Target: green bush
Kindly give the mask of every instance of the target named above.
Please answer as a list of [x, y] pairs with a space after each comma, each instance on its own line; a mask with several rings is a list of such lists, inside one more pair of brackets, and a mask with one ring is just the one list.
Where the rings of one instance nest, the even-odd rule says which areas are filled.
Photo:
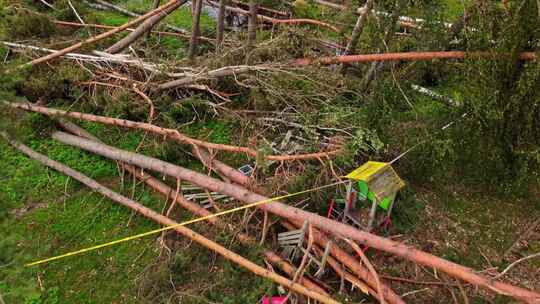
[[78, 81], [82, 81], [88, 78], [87, 72], [71, 62], [63, 62], [52, 69], [47, 66], [40, 66], [30, 67], [26, 77], [19, 74], [13, 74], [13, 76], [7, 76], [12, 82], [16, 82], [15, 88], [19, 94], [25, 96], [28, 100], [33, 101], [40, 99], [46, 101], [53, 98], [70, 99], [78, 97], [82, 91], [74, 84]]
[[4, 24], [9, 31], [5, 30], [6, 33], [9, 38], [15, 40], [20, 40], [26, 38], [48, 38], [56, 32], [56, 26], [51, 22], [49, 18], [43, 15], [34, 13], [27, 10], [19, 10], [4, 12], [2, 18]]
[[491, 50], [495, 53], [503, 54], [504, 58], [470, 59], [465, 69], [467, 84], [464, 94], [465, 110], [472, 115], [462, 127], [455, 144], [466, 144], [466, 148], [461, 155], [468, 165], [470, 173], [477, 173], [479, 177], [487, 177], [489, 183], [494, 181], [513, 186], [525, 186], [532, 181], [538, 182], [538, 174], [540, 167], [540, 91], [540, 63], [536, 61], [527, 62], [517, 59], [521, 52], [538, 50], [540, 43], [540, 19], [537, 15], [538, 9], [535, 1], [523, 1], [518, 3], [512, 3], [509, 12], [503, 12], [493, 3], [484, 2], [473, 9], [471, 18], [474, 22], [468, 32], [469, 51]]

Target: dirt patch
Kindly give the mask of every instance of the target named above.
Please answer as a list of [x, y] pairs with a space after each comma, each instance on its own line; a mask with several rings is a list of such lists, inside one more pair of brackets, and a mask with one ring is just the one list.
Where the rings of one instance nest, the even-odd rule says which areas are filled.
[[9, 212], [9, 214], [14, 216], [16, 218], [20, 218], [27, 214], [29, 212], [38, 209], [48, 208], [49, 204], [43, 203], [33, 203], [21, 208], [14, 209]]

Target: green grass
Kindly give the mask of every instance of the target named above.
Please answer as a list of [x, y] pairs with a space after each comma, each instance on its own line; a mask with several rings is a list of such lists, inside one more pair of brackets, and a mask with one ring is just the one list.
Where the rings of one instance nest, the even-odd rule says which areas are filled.
[[102, 24], [110, 26], [120, 26], [128, 22], [129, 22], [130, 18], [126, 16], [118, 14], [119, 13], [108, 11], [99, 11], [94, 13], [95, 17], [100, 24]]
[[[168, 16], [165, 21], [173, 25], [187, 30], [191, 30], [192, 19], [191, 14], [191, 10], [186, 4], [184, 6], [178, 9]], [[126, 8], [131, 11], [141, 14], [148, 12], [152, 6], [153, 0], [123, 0], [121, 1], [116, 1], [117, 4]], [[201, 32], [204, 34], [212, 33], [215, 29], [216, 24], [214, 20], [207, 14], [203, 12], [200, 20]]]
[[[274, 290], [274, 284], [219, 258], [215, 261], [205, 248], [194, 246], [177, 252], [172, 264], [160, 262], [161, 271], [155, 273], [145, 268], [156, 262], [155, 237], [148, 237], [34, 267], [24, 267], [25, 263], [61, 254], [154, 229], [158, 227], [155, 223], [133, 214], [127, 208], [120, 206], [61, 174], [46, 168], [10, 147], [4, 141], [0, 141], [0, 175], [1, 179], [0, 188], [0, 233], [4, 236], [0, 242], [0, 291], [7, 303], [139, 303], [159, 299], [165, 301], [176, 293], [170, 287], [170, 279], [185, 293], [175, 295], [182, 298], [184, 303], [199, 303], [209, 301], [224, 303], [255, 303], [264, 293]], [[34, 114], [26, 114], [22, 124], [18, 126], [18, 136], [33, 149], [88, 175], [105, 185], [128, 196], [131, 194], [131, 179], [127, 179], [123, 189], [119, 184], [115, 164], [105, 159], [59, 143], [47, 137], [50, 124], [47, 119]], [[90, 132], [123, 149], [134, 150], [143, 136], [142, 132], [130, 132], [89, 122], [79, 124]], [[163, 208], [163, 199], [138, 186], [133, 198], [151, 209], [159, 211]], [[228, 142], [231, 135], [226, 123], [216, 122], [200, 130], [217, 142]], [[232, 249], [240, 252], [261, 263], [258, 247], [247, 248], [234, 245]], [[160, 152], [148, 143], [141, 152], [151, 155]], [[217, 240], [224, 244], [231, 244], [230, 236], [223, 235]], [[191, 163], [182, 156], [171, 161], [185, 165]], [[146, 284], [159, 291], [156, 295], [145, 289]], [[207, 231], [206, 225], [195, 225], [196, 230]], [[182, 212], [182, 220], [193, 218], [190, 214]], [[209, 284], [212, 288], [200, 290], [201, 285]], [[19, 218], [13, 214], [15, 209], [22, 213]], [[147, 291], [138, 297], [139, 287]], [[24, 212], [21, 207], [37, 207]], [[139, 278], [146, 272], [144, 284]], [[208, 271], [209, 263], [215, 267]], [[254, 284], [244, 284], [248, 279]], [[35, 131], [41, 129], [39, 136]]]
[[[188, 39], [182, 39], [175, 37], [168, 36], [156, 37], [155, 35], [150, 38], [149, 42], [160, 48], [168, 55], [174, 54], [176, 57], [181, 58], [185, 57], [185, 51], [189, 44]], [[167, 23], [186, 30], [190, 33], [192, 23], [191, 10], [188, 6], [184, 6], [171, 13], [155, 30], [169, 31], [163, 23]], [[96, 23], [114, 26], [119, 26], [125, 24], [132, 18], [113, 11], [97, 11], [92, 14], [92, 18], [96, 19]], [[149, 11], [152, 6], [153, 0], [128, 0], [124, 1], [117, 1], [116, 4], [136, 13], [143, 14]], [[215, 31], [216, 24], [213, 18], [203, 12], [200, 20], [201, 34], [209, 36], [213, 36]], [[122, 33], [123, 37], [128, 33]]]
[[[87, 189], [82, 185], [27, 158], [0, 140], [0, 292], [8, 303], [159, 303], [168, 301], [186, 303], [256, 303], [264, 293], [275, 293], [275, 285], [250, 273], [183, 238], [179, 238], [179, 246], [170, 261], [158, 260], [154, 236], [31, 268], [22, 267], [24, 263], [113, 240], [159, 227], [153, 223]], [[483, 252], [496, 257], [517, 238], [516, 222], [525, 223], [540, 213], [540, 203], [536, 197], [529, 201], [497, 196], [462, 180], [443, 145], [446, 137], [435, 137], [431, 145], [440, 147], [436, 158], [430, 146], [423, 146], [396, 163], [397, 171], [410, 183], [395, 207], [392, 230], [380, 233], [403, 234], [413, 240], [412, 244], [423, 246], [432, 240], [438, 244], [433, 253], [464, 265], [482, 269], [486, 267]], [[405, 150], [456, 117], [456, 113], [439, 102], [411, 91], [406, 80], [423, 85], [450, 97], [460, 99], [463, 79], [447, 79], [450, 69], [430, 62], [414, 66], [419, 75], [397, 75], [403, 90], [398, 90], [394, 82], [381, 79], [374, 98], [339, 95], [308, 107], [299, 121], [306, 124], [352, 128], [346, 130], [365, 130], [373, 141], [385, 143], [376, 152], [366, 149], [362, 155], [347, 155], [347, 160], [335, 160], [336, 168], [353, 168], [369, 157], [384, 160]], [[25, 115], [18, 135], [31, 147], [86, 174], [117, 191], [131, 196], [131, 178], [121, 187], [115, 163], [49, 139], [52, 123], [37, 115]], [[202, 101], [203, 94], [174, 103], [153, 95], [160, 120], [194, 137], [216, 143], [247, 145], [247, 136], [240, 138], [243, 124], [214, 114]], [[190, 147], [149, 136], [140, 152], [202, 172], [201, 165], [186, 154]], [[144, 133], [91, 123], [79, 123], [86, 129], [114, 146], [133, 151], [140, 143]], [[79, 101], [88, 106], [85, 112], [99, 109], [105, 115], [141, 120], [146, 118], [143, 111], [133, 111], [132, 95], [127, 94], [114, 100], [105, 95], [96, 109], [84, 98]], [[193, 229], [209, 234], [220, 243], [262, 265], [259, 246], [246, 247], [233, 243], [230, 235], [199, 223]], [[301, 190], [318, 181], [319, 164], [315, 161], [302, 163], [302, 175], [290, 179], [289, 189]], [[164, 53], [182, 56], [187, 42], [176, 38], [152, 36], [150, 43], [159, 43]], [[156, 211], [163, 209], [163, 199], [137, 185], [133, 198]], [[183, 7], [167, 18], [168, 22], [188, 30], [192, 27], [190, 10]], [[131, 19], [113, 12], [96, 12], [97, 23], [119, 26]], [[245, 155], [221, 152], [217, 158], [235, 166], [254, 162]], [[306, 12], [296, 11], [296, 17], [313, 17], [333, 22], [334, 12], [309, 8]], [[151, 0], [127, 0], [115, 2], [139, 13], [148, 12]], [[441, 16], [454, 20], [462, 11], [461, 0], [447, 1]], [[308, 82], [283, 78], [284, 82], [307, 95], [321, 88]], [[313, 207], [324, 211], [331, 192], [312, 197]], [[211, 36], [215, 27], [214, 20], [205, 14], [202, 18], [203, 33]], [[37, 74], [41, 90], [50, 89], [52, 81]], [[53, 100], [52, 107], [65, 107], [73, 100]], [[380, 28], [370, 23], [366, 34], [380, 35]], [[32, 206], [36, 207], [17, 217], [12, 213]], [[320, 36], [338, 38], [336, 34], [319, 31]], [[192, 215], [182, 211], [178, 219], [191, 219]], [[434, 73], [438, 83], [429, 83], [430, 73]], [[410, 11], [412, 16], [424, 17], [423, 12]], [[369, 40], [365, 40], [365, 50], [373, 50]], [[506, 265], [506, 261], [492, 260], [496, 266]], [[458, 246], [447, 245], [447, 241], [458, 240]], [[426, 193], [433, 194], [428, 200], [420, 197]], [[270, 109], [281, 106], [271, 101]], [[534, 243], [528, 250], [540, 250]], [[68, 80], [75, 78], [71, 74], [64, 77]], [[429, 165], [423, 172], [417, 168]], [[194, 115], [198, 119], [190, 124]], [[406, 101], [405, 94], [414, 108]]]
[[466, 7], [468, 5], [470, 1], [468, 0], [463, 1], [461, 0], [444, 0], [445, 4], [445, 13], [448, 17], [449, 18], [449, 22], [453, 22], [454, 21], [461, 16], [462, 16], [465, 8], [463, 4], [464, 2]]
[[[1, 232], [4, 237], [0, 243], [0, 264], [8, 266], [0, 272], [1, 291], [8, 303], [83, 303], [120, 301], [122, 297], [134, 295], [129, 287], [135, 287], [134, 276], [141, 271], [145, 264], [154, 254], [151, 250], [142, 251], [133, 250], [133, 246], [143, 248], [151, 246], [152, 239], [143, 239], [79, 256], [65, 259], [38, 267], [26, 268], [23, 264], [37, 259], [44, 258], [119, 238], [156, 227], [156, 225], [138, 216], [134, 217], [129, 228], [126, 224], [131, 216], [131, 211], [115, 204], [62, 175], [46, 168], [0, 142], [0, 160], [3, 164], [2, 175], [5, 179], [0, 186], [2, 205], [2, 216]], [[50, 140], [34, 140], [29, 143], [36, 150], [48, 153], [56, 159], [99, 180], [109, 179], [117, 169], [113, 164], [98, 157], [63, 146]], [[150, 207], [159, 208], [160, 200], [139, 189], [136, 198]], [[30, 210], [19, 218], [7, 216], [7, 212], [26, 206], [35, 206], [42, 203], [39, 209]], [[38, 288], [37, 275], [42, 281], [43, 287]], [[140, 263], [132, 264], [137, 257]]]

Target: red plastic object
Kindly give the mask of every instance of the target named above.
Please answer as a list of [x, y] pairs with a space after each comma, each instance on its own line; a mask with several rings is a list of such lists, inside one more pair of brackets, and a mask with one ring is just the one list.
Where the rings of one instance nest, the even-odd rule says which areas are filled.
[[334, 208], [335, 202], [333, 198], [331, 199], [330, 200], [330, 206], [327, 214], [327, 218], [330, 218], [332, 216], [332, 212]]

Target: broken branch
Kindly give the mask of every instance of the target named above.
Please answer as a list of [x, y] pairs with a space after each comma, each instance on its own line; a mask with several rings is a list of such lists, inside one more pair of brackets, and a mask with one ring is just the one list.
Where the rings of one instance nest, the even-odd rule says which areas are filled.
[[[290, 264], [275, 253], [267, 250], [264, 254], [265, 258], [272, 264], [279, 267], [281, 270], [291, 277], [296, 273], [295, 267]], [[301, 284], [321, 294], [327, 294], [327, 292], [319, 286], [307, 278], [306, 277], [302, 277], [297, 281]]]
[[96, 36], [90, 38], [58, 51], [53, 53], [33, 60], [27, 63], [20, 65], [19, 68], [22, 68], [47, 62], [54, 59], [85, 46], [96, 42], [109, 37], [132, 26], [137, 24], [145, 20], [178, 3], [181, 0], [172, 0], [157, 9], [149, 12], [121, 26]]
[[[384, 251], [426, 266], [435, 268], [452, 276], [463, 280], [472, 284], [498, 293], [507, 295], [528, 303], [534, 303], [540, 300], [540, 295], [536, 292], [490, 279], [479, 274], [472, 269], [446, 260], [398, 242], [372, 234], [301, 209], [293, 207], [278, 201], [273, 201], [272, 203], [263, 204], [260, 208], [281, 217], [294, 221], [307, 221], [322, 230], [330, 232], [336, 235], [354, 240], [373, 248]], [[212, 191], [230, 196], [248, 204], [265, 201], [270, 201], [268, 197], [254, 193], [240, 186], [223, 182], [203, 174], [196, 172], [153, 158], [118, 149], [60, 132], [54, 132], [53, 138], [65, 144], [71, 145], [113, 159], [135, 164], [143, 168], [160, 172], [176, 177]]]
[[117, 193], [91, 179], [83, 174], [32, 150], [28, 147], [8, 137], [7, 133], [1, 132], [0, 135], [7, 140], [9, 144], [31, 158], [38, 161], [44, 165], [60, 172], [77, 180], [92, 189], [110, 199], [135, 211], [165, 226], [175, 226], [174, 230], [198, 243], [203, 246], [221, 255], [225, 258], [245, 268], [258, 275], [269, 279], [294, 291], [323, 303], [337, 304], [338, 302], [325, 295], [320, 294], [275, 273], [271, 272], [199, 234], [188, 228], [178, 225], [178, 223], [144, 206], [139, 203]]
[[[218, 144], [203, 141], [191, 138], [173, 129], [169, 129], [156, 126], [152, 124], [146, 123], [135, 122], [127, 120], [88, 114], [77, 112], [69, 112], [35, 105], [18, 103], [9, 103], [5, 102], [5, 104], [15, 108], [41, 113], [50, 116], [64, 116], [76, 119], [89, 121], [129, 128], [145, 130], [156, 134], [170, 137], [181, 143], [194, 145], [214, 150], [219, 150], [246, 154], [253, 157], [257, 157], [258, 151], [246, 147]], [[340, 153], [341, 149], [324, 152], [290, 155], [266, 155], [265, 159], [283, 161], [313, 159], [332, 156]]]
[[147, 32], [151, 31], [154, 26], [178, 8], [187, 2], [187, 0], [174, 1], [176, 2], [174, 4], [160, 11], [156, 14], [142, 22], [138, 27], [127, 36], [117, 42], [106, 50], [105, 52], [112, 54], [115, 54], [120, 52], [128, 47], [136, 40]]

